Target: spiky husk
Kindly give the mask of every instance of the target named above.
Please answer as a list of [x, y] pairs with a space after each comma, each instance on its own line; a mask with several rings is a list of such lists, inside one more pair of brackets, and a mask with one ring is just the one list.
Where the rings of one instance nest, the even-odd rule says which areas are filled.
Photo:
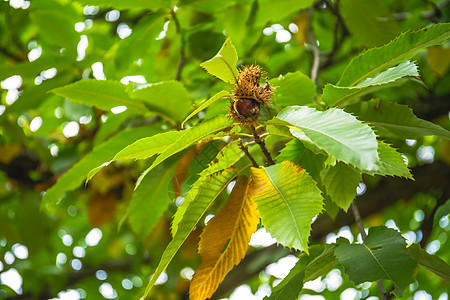
[[[232, 98], [229, 109], [229, 116], [236, 122], [247, 125], [257, 123], [260, 116], [260, 106], [265, 106], [270, 104], [273, 96], [272, 93], [275, 88], [270, 86], [267, 80], [265, 85], [261, 87], [260, 82], [263, 72], [259, 66], [244, 66], [240, 71], [238, 80], [233, 90]], [[253, 105], [254, 109], [252, 111], [251, 109]]]

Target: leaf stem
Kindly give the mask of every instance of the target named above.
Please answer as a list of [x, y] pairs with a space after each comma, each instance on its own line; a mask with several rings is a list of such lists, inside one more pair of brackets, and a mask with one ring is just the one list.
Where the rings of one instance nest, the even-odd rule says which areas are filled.
[[[351, 205], [352, 211], [358, 228], [361, 234], [362, 239], [364, 242], [367, 236], [365, 232], [360, 213], [356, 205], [355, 201], [354, 199]], [[381, 280], [377, 280], [378, 288], [379, 288], [380, 296], [381, 300], [386, 300], [386, 293], [383, 287]]]
[[308, 23], [307, 33], [306, 31], [308, 41], [311, 46], [313, 54], [313, 59], [310, 78], [315, 83], [316, 83], [318, 75], [320, 64], [320, 52], [317, 45], [315, 37], [313, 36], [312, 29], [313, 7], [311, 7], [308, 11], [308, 17], [309, 25]]
[[247, 146], [244, 146], [242, 141], [240, 138], [238, 141], [238, 145], [239, 147], [245, 154], [250, 160], [254, 168], [259, 168], [259, 166], [252, 156], [249, 152]]
[[250, 125], [249, 128], [253, 135], [255, 142], [256, 143], [258, 144], [266, 158], [270, 166], [275, 164], [275, 162], [271, 156], [270, 152], [268, 150], [265, 145], [264, 141], [258, 134], [254, 125]]

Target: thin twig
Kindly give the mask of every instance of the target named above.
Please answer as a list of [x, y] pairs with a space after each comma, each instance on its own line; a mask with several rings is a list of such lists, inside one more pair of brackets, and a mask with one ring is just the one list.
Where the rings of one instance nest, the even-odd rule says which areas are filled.
[[271, 155], [267, 148], [266, 147], [264, 142], [258, 134], [254, 125], [250, 125], [249, 127], [253, 135], [255, 142], [256, 143], [258, 144], [266, 158], [270, 166], [275, 164], [275, 162], [271, 156]]
[[[363, 241], [365, 240], [367, 236], [365, 232], [360, 213], [355, 203], [355, 200], [354, 200], [351, 205], [352, 211], [358, 228], [361, 234], [362, 239]], [[379, 288], [380, 296], [381, 300], [386, 300], [386, 293], [383, 287], [381, 280], [377, 280], [378, 288]]]
[[259, 166], [252, 156], [249, 152], [247, 147], [243, 145], [243, 143], [241, 139], [238, 140], [238, 145], [239, 147], [245, 154], [250, 160], [252, 163], [253, 167], [258, 168], [259, 168]]
[[308, 8], [308, 27], [306, 32], [308, 41], [311, 46], [313, 54], [313, 60], [310, 77], [312, 81], [316, 82], [320, 65], [320, 52], [317, 45], [315, 38], [313, 35], [312, 31], [313, 7]]
[[171, 15], [174, 22], [175, 23], [176, 31], [180, 36], [180, 60], [178, 66], [176, 77], [176, 80], [179, 81], [181, 80], [181, 76], [182, 70], [186, 62], [185, 51], [185, 46], [184, 35], [174, 9], [171, 10]]

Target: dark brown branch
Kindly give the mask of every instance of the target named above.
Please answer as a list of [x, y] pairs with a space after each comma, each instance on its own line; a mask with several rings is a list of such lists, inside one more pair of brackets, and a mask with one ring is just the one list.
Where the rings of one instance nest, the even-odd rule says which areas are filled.
[[239, 147], [245, 154], [250, 160], [252, 163], [253, 167], [258, 168], [259, 168], [259, 166], [252, 156], [249, 152], [247, 147], [243, 145], [243, 143], [241, 139], [238, 140], [238, 145]]
[[185, 50], [185, 46], [184, 35], [179, 22], [178, 18], [177, 18], [175, 10], [171, 9], [171, 15], [174, 22], [175, 23], [176, 31], [180, 36], [180, 60], [178, 66], [176, 77], [176, 80], [179, 81], [181, 80], [181, 76], [182, 70], [186, 62]]
[[249, 126], [255, 141], [255, 143], [257, 143], [261, 149], [261, 150], [265, 156], [270, 166], [275, 164], [275, 162], [271, 156], [270, 152], [268, 150], [265, 145], [264, 141], [258, 134], [255, 127], [252, 125]]

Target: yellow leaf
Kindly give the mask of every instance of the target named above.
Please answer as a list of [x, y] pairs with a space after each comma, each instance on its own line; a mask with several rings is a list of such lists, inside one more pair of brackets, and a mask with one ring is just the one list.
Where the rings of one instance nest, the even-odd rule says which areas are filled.
[[200, 236], [199, 253], [202, 259], [202, 263], [194, 275], [190, 287], [190, 300], [203, 300], [211, 297], [228, 272], [243, 259], [248, 249], [248, 244], [252, 235], [256, 230], [259, 219], [255, 204], [251, 200], [247, 194], [249, 181], [245, 176], [239, 177], [233, 190], [226, 204], [215, 217], [211, 219]]

